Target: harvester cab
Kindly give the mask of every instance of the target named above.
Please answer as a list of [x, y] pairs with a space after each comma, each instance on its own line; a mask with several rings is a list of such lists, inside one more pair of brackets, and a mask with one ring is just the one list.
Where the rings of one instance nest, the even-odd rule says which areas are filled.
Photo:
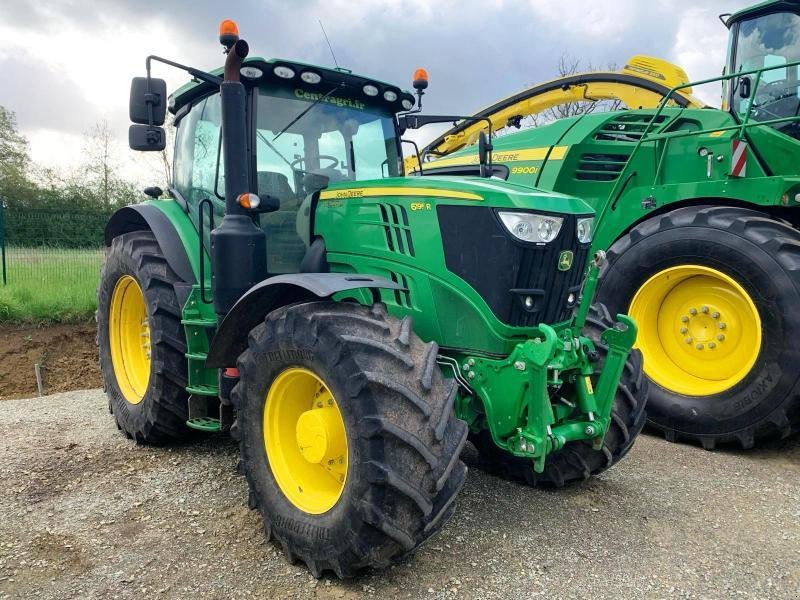
[[[108, 251], [98, 292], [98, 334], [102, 371], [111, 410], [119, 428], [141, 443], [163, 443], [197, 431], [229, 431], [238, 439], [252, 507], [261, 511], [268, 537], [275, 536], [290, 559], [301, 558], [316, 577], [328, 569], [344, 577], [365, 566], [385, 566], [435, 534], [451, 514], [467, 470], [458, 457], [469, 434], [489, 467], [535, 485], [559, 486], [584, 479], [613, 465], [628, 452], [643, 424], [647, 389], [638, 352], [630, 352], [637, 332], [632, 319], [591, 303], [603, 254], [590, 255], [593, 211], [583, 200], [484, 177], [404, 177], [400, 135], [414, 111], [415, 97], [399, 87], [345, 71], [275, 59], [251, 58], [233, 23], [224, 23], [220, 35], [227, 52], [224, 69], [208, 73], [157, 57], [148, 57], [148, 77], [134, 80], [131, 92], [131, 148], [163, 150], [165, 110], [175, 115], [176, 139], [170, 197], [122, 208], [105, 229]], [[150, 76], [150, 65], [159, 62], [183, 69], [195, 79], [166, 99], [166, 84]], [[415, 77], [420, 101], [428, 78]]]
[[[477, 113], [505, 134], [494, 139], [494, 162], [508, 173], [508, 181], [574, 195], [587, 200], [598, 212], [593, 248], [609, 250], [598, 297], [616, 312], [629, 311], [640, 327], [637, 346], [643, 353], [651, 390], [648, 411], [649, 422], [671, 440], [693, 440], [708, 448], [732, 443], [749, 449], [760, 439], [788, 436], [800, 427], [800, 385], [796, 365], [800, 286], [795, 265], [800, 258], [800, 57], [794, 41], [800, 33], [800, 1], [768, 1], [721, 18], [731, 35], [724, 75], [692, 83], [681, 68], [651, 57], [635, 56], [620, 72], [577, 74], [528, 88]], [[441, 176], [477, 165], [477, 135], [486, 129], [484, 122], [464, 121], [422, 149], [424, 176]], [[509, 129], [524, 117], [566, 102], [589, 102], [607, 99], [620, 101], [621, 110], [593, 110], [519, 131]], [[721, 109], [706, 107], [692, 93], [699, 85], [721, 85]]]

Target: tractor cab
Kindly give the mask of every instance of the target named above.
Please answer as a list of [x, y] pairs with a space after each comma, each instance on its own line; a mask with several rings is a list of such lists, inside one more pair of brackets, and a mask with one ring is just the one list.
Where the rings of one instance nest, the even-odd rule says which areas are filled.
[[731, 74], [759, 71], [725, 81], [723, 92], [723, 108], [728, 108], [738, 120], [748, 119], [761, 122], [782, 119], [787, 120], [768, 124], [771, 128], [796, 139], [800, 139], [800, 126], [796, 118], [800, 112], [800, 50], [796, 42], [800, 33], [800, 2], [779, 1], [759, 4], [734, 14], [724, 21], [730, 30], [730, 40], [726, 70]]
[[[271, 199], [273, 209], [256, 217], [267, 238], [267, 273], [274, 274], [298, 272], [309, 243], [311, 195], [335, 183], [388, 178], [402, 176], [401, 148], [394, 114], [413, 105], [413, 96], [396, 87], [372, 79], [356, 76], [343, 69], [325, 69], [288, 61], [253, 58], [245, 61], [241, 69], [241, 79], [246, 89], [251, 159], [251, 188], [261, 197]], [[184, 86], [170, 98], [170, 110], [175, 114], [176, 136], [173, 192], [185, 201], [191, 215], [199, 220], [198, 205], [207, 198], [212, 202], [216, 218], [223, 216], [225, 205], [225, 169], [221, 146], [222, 116], [219, 87], [201, 82]]]

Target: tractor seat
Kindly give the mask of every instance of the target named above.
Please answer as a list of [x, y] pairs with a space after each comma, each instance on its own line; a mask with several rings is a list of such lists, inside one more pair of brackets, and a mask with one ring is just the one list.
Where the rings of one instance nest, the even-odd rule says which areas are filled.
[[295, 194], [290, 185], [287, 176], [279, 172], [265, 171], [257, 171], [258, 195], [269, 195], [278, 199], [281, 204], [289, 200], [294, 198]]

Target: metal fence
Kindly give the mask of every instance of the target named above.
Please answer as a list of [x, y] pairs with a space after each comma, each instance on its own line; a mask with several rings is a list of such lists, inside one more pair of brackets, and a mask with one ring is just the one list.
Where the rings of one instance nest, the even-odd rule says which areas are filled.
[[86, 288], [93, 291], [96, 286], [104, 252], [103, 230], [110, 215], [105, 211], [16, 208], [7, 208], [0, 201], [0, 244], [2, 284], [6, 289], [29, 288], [33, 294], [38, 291], [56, 293], [61, 289], [65, 292], [72, 290]]

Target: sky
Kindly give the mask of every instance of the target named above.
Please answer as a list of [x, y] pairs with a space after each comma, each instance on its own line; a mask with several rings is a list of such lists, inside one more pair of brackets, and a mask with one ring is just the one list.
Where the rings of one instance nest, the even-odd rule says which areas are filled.
[[[152, 53], [206, 70], [222, 65], [223, 59], [217, 36], [219, 22], [227, 17], [237, 21], [242, 37], [249, 41], [252, 55], [284, 58], [331, 67], [333, 61], [317, 21], [323, 21], [340, 66], [409, 89], [414, 68], [426, 67], [431, 81], [424, 103], [425, 113], [469, 114], [527, 86], [555, 77], [560, 56], [566, 54], [598, 66], [622, 65], [636, 53], [664, 58], [684, 68], [692, 81], [719, 75], [723, 66], [727, 32], [716, 16], [751, 4], [751, 0], [569, 0], [197, 0], [0, 0], [0, 104], [16, 112], [19, 128], [28, 139], [33, 160], [45, 166], [66, 170], [81, 162], [85, 134], [98, 120], [107, 120], [116, 135], [115, 160], [124, 174], [146, 185], [159, 178], [156, 166], [127, 148], [129, 79], [144, 74], [144, 58]], [[170, 93], [186, 80], [184, 73], [157, 65], [153, 75], [166, 79]], [[719, 105], [719, 85], [695, 91], [708, 104]], [[435, 137], [433, 128], [422, 137]]]

